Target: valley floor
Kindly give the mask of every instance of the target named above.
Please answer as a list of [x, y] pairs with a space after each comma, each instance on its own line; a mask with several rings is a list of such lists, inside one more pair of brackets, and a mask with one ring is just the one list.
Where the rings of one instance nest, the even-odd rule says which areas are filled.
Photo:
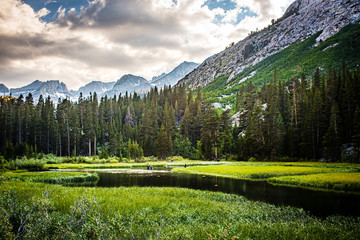
[[186, 168], [175, 168], [174, 171], [194, 174], [209, 175], [250, 180], [258, 180], [267, 181], [273, 184], [286, 185], [297, 187], [315, 188], [321, 190], [335, 190], [359, 192], [360, 190], [360, 164], [334, 163], [304, 162], [244, 162], [242, 163], [234, 163], [218, 166], [197, 166]]
[[25, 239], [193, 239], [360, 239], [360, 217], [331, 216], [324, 219], [317, 218], [298, 208], [290, 207], [277, 207], [268, 203], [250, 201], [240, 195], [176, 188], [132, 187], [106, 188], [72, 187], [42, 183], [36, 183], [27, 181], [21, 182], [6, 180], [1, 183], [0, 189], [1, 193], [0, 199], [1, 215], [0, 239], [10, 239], [16, 236]]
[[[318, 218], [298, 208], [277, 206], [259, 201], [251, 201], [239, 195], [179, 188], [160, 187], [118, 187], [114, 188], [63, 186], [58, 184], [70, 182], [98, 181], [97, 173], [71, 172], [33, 172], [3, 173], [0, 177], [0, 239], [20, 238], [25, 239], [224, 239], [360, 239], [360, 216], [332, 216], [324, 218]], [[117, 164], [127, 168], [146, 168], [150, 164], [155, 167], [175, 167], [172, 171], [255, 180], [266, 180], [272, 183], [297, 186], [318, 187], [323, 189], [342, 190], [359, 192], [360, 178], [359, 165], [349, 164], [334, 164], [307, 162], [302, 163], [248, 162], [207, 162], [186, 160], [171, 162], [119, 163], [106, 163], [96, 166], [100, 168], [110, 168]], [[64, 168], [87, 168], [89, 164], [77, 164], [65, 163], [51, 166], [51, 167]]]

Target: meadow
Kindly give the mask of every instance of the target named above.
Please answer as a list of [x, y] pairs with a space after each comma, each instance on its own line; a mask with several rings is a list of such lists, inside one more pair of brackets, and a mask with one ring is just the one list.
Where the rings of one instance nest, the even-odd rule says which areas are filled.
[[32, 182], [55, 183], [60, 183], [58, 184], [64, 183], [87, 182], [95, 182], [99, 180], [99, 176], [95, 173], [79, 172], [23, 172], [19, 173], [7, 172], [2, 175], [3, 178], [14, 181], [28, 181]]
[[235, 163], [218, 166], [198, 166], [186, 168], [176, 168], [172, 170], [178, 172], [226, 177], [250, 180], [261, 180], [270, 182], [273, 184], [286, 185], [298, 187], [310, 187], [319, 189], [351, 191], [360, 191], [360, 166], [357, 164], [332, 163], [306, 162], [269, 162], [265, 163], [261, 162], [255, 162], [251, 163], [247, 162]]
[[268, 179], [268, 182], [276, 184], [286, 185], [307, 187], [316, 188], [330, 189], [335, 190], [356, 191], [360, 191], [360, 172], [350, 173], [346, 173], [340, 172], [342, 173], [329, 173], [313, 174], [301, 176], [292, 176], [276, 177]]
[[261, 202], [250, 201], [241, 196], [214, 192], [176, 188], [133, 187], [103, 188], [69, 187], [52, 184], [3, 180], [0, 186], [0, 206], [2, 211], [0, 229], [0, 239], [9, 239], [13, 237], [25, 239], [360, 239], [360, 217], [352, 217], [334, 216], [321, 219], [312, 216], [301, 209], [292, 207], [277, 207], [273, 205]]

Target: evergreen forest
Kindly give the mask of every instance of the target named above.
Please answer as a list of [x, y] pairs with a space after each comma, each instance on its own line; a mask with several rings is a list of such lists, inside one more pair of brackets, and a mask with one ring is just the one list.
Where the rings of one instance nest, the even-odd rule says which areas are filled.
[[223, 110], [214, 108], [200, 88], [196, 90], [188, 90], [185, 85], [175, 88], [165, 87], [161, 89], [154, 88], [142, 97], [136, 93], [110, 97], [99, 97], [94, 93], [86, 98], [80, 95], [77, 101], [60, 100], [56, 103], [42, 97], [35, 101], [31, 95], [18, 97], [4, 96], [0, 99], [0, 154], [7, 160], [23, 156], [32, 157], [39, 155], [52, 153], [58, 156], [90, 156], [97, 155], [103, 159], [111, 156], [139, 160], [144, 156], [152, 156], [161, 159], [176, 156], [193, 159], [216, 160], [220, 159], [272, 161], [321, 160], [332, 162], [360, 162], [360, 68], [349, 70], [344, 63], [340, 69], [316, 69], [312, 75], [304, 75], [300, 78], [286, 79], [279, 79], [275, 68], [270, 83], [259, 87], [249, 82], [244, 83], [236, 93], [236, 100], [231, 109]]

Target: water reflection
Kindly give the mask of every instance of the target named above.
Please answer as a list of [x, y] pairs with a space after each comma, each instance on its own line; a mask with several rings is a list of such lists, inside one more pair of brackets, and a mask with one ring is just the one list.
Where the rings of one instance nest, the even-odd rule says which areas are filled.
[[249, 181], [226, 178], [198, 175], [175, 173], [163, 170], [157, 171], [142, 170], [103, 170], [97, 171], [100, 177], [96, 185], [98, 187], [141, 186], [172, 187], [178, 187], [222, 192], [240, 194], [251, 200], [263, 201], [277, 205], [288, 205], [302, 208], [317, 216], [342, 215], [347, 215], [360, 216], [360, 194], [354, 194], [333, 192], [317, 191], [305, 189], [280, 186], [275, 186], [263, 181]]

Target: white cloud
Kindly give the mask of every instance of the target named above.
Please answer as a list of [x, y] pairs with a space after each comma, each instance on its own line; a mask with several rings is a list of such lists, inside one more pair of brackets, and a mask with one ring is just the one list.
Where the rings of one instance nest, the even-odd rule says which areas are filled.
[[[261, 29], [269, 24], [272, 18], [277, 18], [281, 16], [284, 8], [289, 5], [291, 1], [263, 0], [236, 0], [236, 8], [226, 12], [220, 8], [211, 10], [204, 4], [205, 0], [179, 0], [175, 2], [171, 0], [152, 0], [144, 1], [122, 0], [97, 0], [90, 2], [89, 7], [83, 9], [78, 13], [74, 10], [69, 10], [68, 14], [61, 6], [57, 11], [59, 15], [58, 20], [54, 23], [45, 23], [40, 18], [50, 13], [45, 7], [37, 12], [28, 5], [18, 0], [4, 0], [0, 9], [0, 82], [4, 83], [9, 87], [18, 87], [29, 83], [36, 79], [44, 80], [57, 79], [66, 83], [69, 88], [77, 88], [86, 83], [93, 80], [114, 81], [127, 73], [135, 74], [150, 78], [174, 67], [185, 60], [190, 61], [202, 62], [205, 58], [222, 50], [232, 42], [236, 42], [247, 36], [248, 32], [257, 28]], [[258, 15], [257, 17], [247, 17], [238, 24], [234, 25], [239, 14], [243, 12], [243, 7], [247, 7]], [[225, 16], [221, 24], [213, 23], [216, 15]]]

